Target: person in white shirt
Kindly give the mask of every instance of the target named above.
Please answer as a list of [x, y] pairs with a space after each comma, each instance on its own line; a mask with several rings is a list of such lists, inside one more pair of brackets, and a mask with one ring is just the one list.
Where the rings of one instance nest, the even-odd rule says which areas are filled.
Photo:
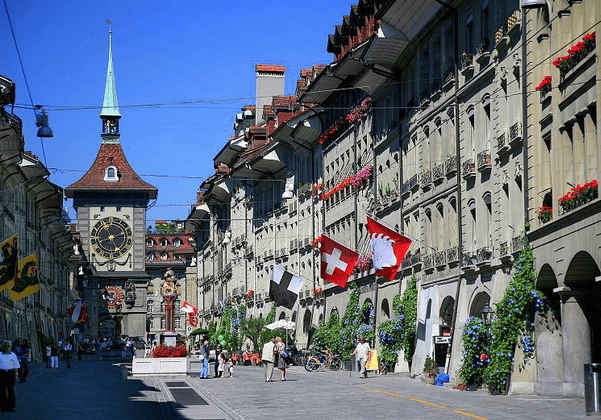
[[368, 361], [371, 354], [370, 351], [370, 345], [366, 342], [364, 337], [359, 337], [359, 342], [356, 347], [352, 354], [353, 355], [357, 355], [357, 359], [359, 363], [360, 367], [360, 378], [366, 378], [367, 376], [365, 367]]
[[265, 382], [271, 382], [273, 374], [275, 358], [275, 338], [272, 338], [271, 340], [264, 344], [262, 354], [262, 361], [264, 365], [264, 376]]
[[0, 356], [0, 411], [5, 412], [13, 412], [16, 404], [14, 389], [15, 376], [20, 366], [17, 356], [12, 350], [12, 342], [6, 339], [2, 344]]

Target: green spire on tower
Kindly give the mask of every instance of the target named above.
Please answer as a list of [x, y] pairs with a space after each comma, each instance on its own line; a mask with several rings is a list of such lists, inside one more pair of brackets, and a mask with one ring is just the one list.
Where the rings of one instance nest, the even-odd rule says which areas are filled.
[[100, 116], [102, 120], [102, 136], [104, 141], [118, 141], [119, 135], [119, 120], [121, 117], [119, 110], [117, 95], [114, 66], [113, 68], [112, 47], [112, 21], [106, 21], [109, 25], [109, 51], [106, 78], [105, 90], [103, 104]]

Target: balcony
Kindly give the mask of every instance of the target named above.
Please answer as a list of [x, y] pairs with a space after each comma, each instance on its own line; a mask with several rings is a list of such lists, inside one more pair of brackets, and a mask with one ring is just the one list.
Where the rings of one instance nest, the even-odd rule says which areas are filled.
[[512, 149], [516, 147], [522, 143], [522, 130], [521, 123], [518, 121], [511, 126], [509, 130], [509, 144]]
[[507, 21], [507, 34], [510, 35], [514, 32], [518, 35], [516, 31], [519, 29], [521, 20], [521, 13], [520, 9], [516, 9], [509, 17]]
[[501, 260], [507, 259], [511, 257], [510, 252], [509, 246], [509, 242], [506, 241], [499, 244], [499, 256]]
[[457, 160], [455, 156], [450, 156], [452, 157], [448, 157], [445, 161], [445, 171], [447, 176], [450, 176], [457, 172]]
[[410, 189], [413, 190], [419, 188], [419, 184], [418, 175], [416, 174], [410, 178], [409, 185], [410, 183]]
[[477, 155], [477, 167], [478, 171], [482, 172], [490, 170], [492, 167], [492, 162], [491, 155], [489, 150], [484, 150]]
[[442, 88], [446, 91], [452, 88], [454, 84], [455, 80], [454, 68], [451, 68], [446, 71], [444, 77], [443, 75], [443, 79], [444, 79]]
[[469, 73], [473, 73], [474, 67], [474, 55], [472, 54], [463, 53], [461, 60], [461, 69], [462, 74], [466, 75]]
[[428, 189], [432, 182], [432, 174], [430, 170], [428, 170], [423, 172], [420, 176], [420, 182], [422, 189]]
[[409, 256], [402, 261], [401, 268], [405, 270], [406, 269], [410, 269], [412, 265], [411, 264], [411, 259]]
[[508, 136], [505, 132], [503, 133], [497, 137], [497, 153], [498, 155], [502, 155], [506, 154], [509, 150], [509, 145]]
[[441, 181], [444, 177], [445, 174], [444, 169], [444, 164], [440, 164], [440, 165], [435, 166], [432, 171], [432, 180], [435, 182]]
[[483, 248], [479, 248], [476, 252], [477, 258], [477, 265], [481, 266], [486, 265], [490, 265], [490, 263], [492, 259], [493, 253], [491, 248], [487, 247], [481, 247]]
[[515, 254], [519, 252], [523, 249], [524, 245], [525, 240], [526, 242], [525, 236], [521, 235], [512, 239], [512, 253]]
[[401, 187], [401, 195], [404, 195], [409, 193], [410, 191], [410, 181], [406, 181]]
[[468, 253], [463, 253], [462, 257], [462, 261], [463, 269], [466, 271], [475, 271], [476, 269], [476, 265], [478, 261], [476, 252], [466, 252]]
[[428, 272], [429, 271], [433, 271], [434, 269], [434, 254], [425, 254], [422, 259], [423, 267], [424, 271]]
[[472, 179], [475, 178], [476, 172], [476, 170], [473, 158], [470, 158], [462, 163], [462, 177], [466, 180]]
[[411, 265], [414, 266], [420, 265], [422, 261], [422, 257], [421, 254], [415, 254], [417, 255], [413, 255], [410, 257], [411, 261]]
[[439, 251], [441, 252], [436, 252], [434, 255], [434, 266], [440, 269], [444, 268], [446, 265], [446, 252], [444, 251]]
[[446, 254], [447, 263], [450, 265], [455, 265], [459, 263], [459, 248], [457, 247], [452, 247], [446, 251], [447, 255]]

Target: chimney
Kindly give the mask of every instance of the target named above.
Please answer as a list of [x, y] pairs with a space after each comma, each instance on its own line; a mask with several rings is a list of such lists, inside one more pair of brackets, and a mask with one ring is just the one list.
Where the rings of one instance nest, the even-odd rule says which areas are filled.
[[287, 67], [278, 65], [267, 65], [261, 64], [256, 66], [256, 106], [255, 125], [259, 126], [265, 122], [263, 118], [263, 106], [272, 104], [272, 98], [275, 96], [280, 96], [284, 95], [285, 83], [284, 75]]

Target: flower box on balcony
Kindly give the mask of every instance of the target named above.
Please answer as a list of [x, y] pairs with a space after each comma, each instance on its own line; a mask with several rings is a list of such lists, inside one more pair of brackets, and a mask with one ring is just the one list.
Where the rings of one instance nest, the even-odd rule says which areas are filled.
[[491, 155], [489, 150], [485, 150], [481, 152], [480, 152], [477, 157], [477, 162], [478, 170], [481, 172], [489, 170], [492, 168], [492, 162]]
[[467, 180], [475, 177], [476, 173], [476, 169], [475, 167], [474, 160], [470, 158], [462, 163], [462, 177]]

